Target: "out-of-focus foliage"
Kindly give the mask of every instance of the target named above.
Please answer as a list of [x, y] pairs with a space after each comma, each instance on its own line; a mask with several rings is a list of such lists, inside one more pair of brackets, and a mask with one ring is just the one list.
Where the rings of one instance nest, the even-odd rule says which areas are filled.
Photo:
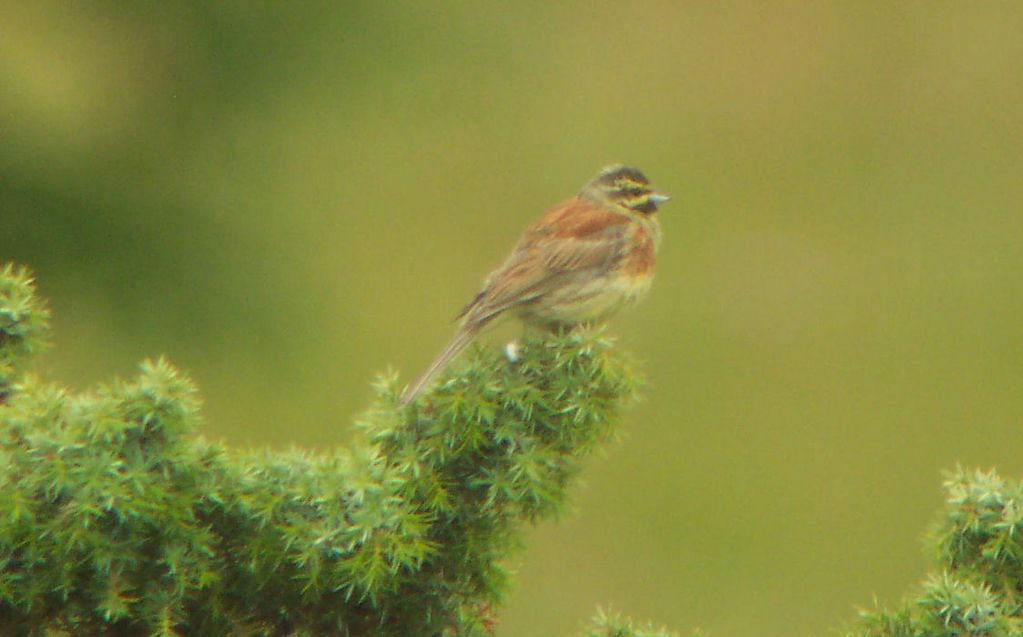
[[663, 208], [664, 238], [653, 292], [633, 313], [616, 318], [610, 330], [642, 358], [651, 386], [623, 443], [589, 468], [576, 512], [533, 533], [502, 625], [509, 636], [572, 633], [597, 601], [678, 627], [701, 625], [712, 635], [786, 634], [794, 623], [821, 633], [874, 596], [895, 600], [925, 568], [916, 537], [938, 504], [937, 476], [956, 461], [1023, 475], [1019, 422], [1023, 422], [1023, 179], [1023, 7], [1017, 3], [697, 2], [342, 2], [265, 3], [7, 2], [0, 12], [0, 256], [28, 264], [54, 308], [54, 355], [41, 358], [41, 372], [77, 389], [129, 372], [139, 360], [164, 353], [202, 386], [209, 435], [242, 447], [264, 444], [331, 449], [350, 435], [349, 423], [371, 397], [365, 380], [390, 363], [407, 379], [422, 369], [450, 335], [452, 318], [533, 217], [580, 186], [602, 164], [619, 160], [639, 166], [673, 200]]
[[[610, 612], [600, 609], [590, 625], [579, 637], [678, 637], [677, 633], [672, 632], [662, 627], [656, 627], [652, 624], [639, 625], [630, 619], [622, 616], [618, 613]], [[701, 637], [701, 633], [697, 632], [691, 637]]]
[[0, 404], [4, 403], [9, 395], [16, 380], [24, 373], [26, 364], [45, 347], [49, 333], [49, 312], [35, 294], [32, 280], [26, 268], [17, 268], [12, 264], [5, 264], [0, 271]]

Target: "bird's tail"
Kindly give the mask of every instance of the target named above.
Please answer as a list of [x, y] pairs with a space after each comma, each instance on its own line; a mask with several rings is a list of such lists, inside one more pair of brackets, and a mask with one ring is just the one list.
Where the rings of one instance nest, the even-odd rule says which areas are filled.
[[427, 368], [403, 393], [398, 404], [404, 406], [414, 400], [421, 392], [450, 361], [465, 349], [475, 337], [478, 331], [478, 326], [463, 325], [445, 348]]

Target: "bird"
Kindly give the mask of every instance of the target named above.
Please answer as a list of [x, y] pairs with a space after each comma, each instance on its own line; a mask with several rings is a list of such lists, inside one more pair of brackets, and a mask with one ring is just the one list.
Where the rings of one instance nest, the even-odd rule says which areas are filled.
[[657, 211], [671, 197], [653, 189], [642, 172], [626, 165], [614, 164], [604, 168], [574, 196], [552, 207], [527, 228], [507, 259], [486, 277], [481, 288], [456, 316], [458, 328], [453, 338], [428, 367], [401, 395], [398, 403], [403, 406], [412, 402], [446, 365], [467, 347], [484, 327], [503, 315], [516, 315], [527, 324], [550, 330], [602, 322], [622, 307], [633, 304], [645, 295], [651, 286], [661, 234]]

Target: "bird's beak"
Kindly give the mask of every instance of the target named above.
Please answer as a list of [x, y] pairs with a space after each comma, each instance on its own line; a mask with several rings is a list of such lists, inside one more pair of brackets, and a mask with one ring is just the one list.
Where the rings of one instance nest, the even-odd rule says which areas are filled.
[[669, 201], [671, 197], [665, 194], [657, 192], [652, 192], [648, 197], [649, 201], [653, 202], [656, 205]]

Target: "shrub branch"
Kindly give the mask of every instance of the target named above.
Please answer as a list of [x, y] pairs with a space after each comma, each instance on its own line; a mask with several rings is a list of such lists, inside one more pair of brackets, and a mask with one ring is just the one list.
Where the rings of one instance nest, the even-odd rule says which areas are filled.
[[[135, 381], [113, 382], [78, 395], [26, 375], [27, 366], [48, 340], [48, 311], [36, 296], [28, 272], [9, 265], [0, 270], [0, 627], [5, 635], [286, 635], [407, 636], [490, 635], [509, 577], [502, 564], [518, 548], [524, 526], [559, 512], [586, 455], [614, 434], [622, 407], [633, 399], [636, 375], [600, 331], [581, 330], [525, 340], [515, 361], [477, 347], [430, 392], [408, 407], [398, 407], [399, 385], [393, 375], [377, 379], [374, 405], [360, 418], [356, 443], [327, 453], [238, 451], [198, 437], [200, 402], [193, 383], [164, 359], [144, 362]], [[929, 540], [937, 567], [916, 593], [898, 606], [864, 611], [846, 637], [1023, 636], [1023, 486], [986, 472], [958, 469], [947, 477], [947, 505]], [[675, 637], [670, 631], [600, 611], [581, 637]]]

